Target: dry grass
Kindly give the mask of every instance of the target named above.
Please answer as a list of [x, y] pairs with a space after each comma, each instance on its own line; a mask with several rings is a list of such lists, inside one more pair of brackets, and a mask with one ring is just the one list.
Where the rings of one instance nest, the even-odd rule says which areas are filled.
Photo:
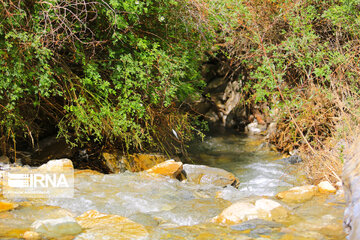
[[350, 114], [344, 113], [340, 115], [332, 133], [333, 135], [325, 141], [321, 142], [321, 146], [315, 149], [310, 147], [305, 144], [299, 148], [303, 162], [300, 166], [306, 172], [309, 183], [313, 184], [317, 184], [321, 181], [326, 180], [333, 183], [341, 181], [343, 176], [343, 172], [344, 162], [358, 150], [353, 146], [356, 146], [357, 136], [360, 136], [360, 130], [357, 119]]

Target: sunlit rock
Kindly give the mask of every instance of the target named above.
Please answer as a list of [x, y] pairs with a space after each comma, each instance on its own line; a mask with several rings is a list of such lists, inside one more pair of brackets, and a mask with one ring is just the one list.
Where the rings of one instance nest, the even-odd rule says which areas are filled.
[[76, 240], [107, 239], [141, 239], [147, 237], [148, 233], [145, 227], [126, 218], [116, 215], [111, 215], [100, 213], [95, 210], [91, 210], [84, 213], [78, 217], [76, 219], [82, 227], [86, 230], [75, 238]]
[[204, 165], [200, 165], [184, 164], [183, 168], [186, 174], [188, 181], [193, 182], [199, 184], [212, 184], [216, 186], [220, 186], [224, 187], [228, 185], [231, 185], [237, 188], [239, 184], [239, 180], [231, 173], [225, 170], [218, 168], [209, 167]]
[[326, 194], [330, 193], [334, 193], [336, 192], [336, 188], [329, 182], [327, 181], [323, 181], [318, 184], [318, 189], [320, 193], [324, 193]]
[[246, 202], [238, 202], [234, 204], [222, 211], [222, 213], [218, 216], [212, 219], [212, 222], [216, 223], [227, 224], [231, 225], [236, 224], [253, 219], [258, 218], [258, 210], [255, 206], [254, 204]]
[[153, 167], [147, 170], [146, 172], [153, 175], [157, 175], [168, 176], [174, 178], [175, 178], [180, 174], [183, 169], [183, 165], [181, 162], [177, 162], [173, 160], [168, 160], [166, 161], [156, 165]]
[[287, 191], [281, 192], [276, 195], [276, 197], [286, 202], [293, 202], [297, 203], [304, 202], [311, 199], [317, 192], [317, 187], [313, 185], [306, 185], [304, 186], [296, 187], [292, 188]]
[[47, 237], [55, 238], [68, 235], [74, 235], [80, 233], [82, 230], [81, 226], [78, 224], [74, 218], [68, 216], [60, 218], [54, 219], [38, 220], [34, 222], [31, 226], [34, 231], [43, 235]]
[[255, 202], [255, 206], [257, 207], [259, 214], [259, 218], [266, 220], [280, 221], [285, 219], [288, 215], [288, 210], [279, 203], [273, 200], [267, 199], [260, 199]]
[[238, 202], [233, 204], [229, 207], [222, 211], [220, 215], [212, 219], [212, 222], [223, 224], [233, 225], [236, 224], [253, 219], [260, 219], [272, 221], [277, 221], [285, 219], [288, 215], [288, 212], [282, 205], [275, 201], [268, 199], [258, 199], [255, 204], [248, 202]]
[[44, 164], [39, 167], [38, 170], [51, 171], [57, 172], [68, 171], [73, 169], [73, 164], [71, 160], [69, 159], [59, 159], [55, 160], [51, 160]]
[[32, 231], [27, 231], [23, 234], [23, 238], [26, 240], [40, 240], [41, 238], [40, 234], [36, 232]]
[[4, 202], [0, 202], [0, 212], [11, 210], [19, 206], [18, 204], [14, 203]]

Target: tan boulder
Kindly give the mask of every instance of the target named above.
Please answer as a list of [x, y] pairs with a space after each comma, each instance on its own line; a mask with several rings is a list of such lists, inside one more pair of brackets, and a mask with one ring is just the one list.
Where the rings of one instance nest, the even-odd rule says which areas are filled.
[[184, 164], [183, 168], [186, 174], [186, 176], [189, 182], [193, 182], [199, 184], [211, 184], [224, 187], [228, 185], [231, 185], [237, 188], [239, 184], [239, 180], [231, 173], [223, 169], [218, 168], [210, 167], [203, 165]]
[[153, 175], [157, 175], [168, 176], [174, 178], [175, 178], [180, 174], [183, 169], [183, 165], [181, 162], [177, 162], [173, 160], [168, 160], [166, 161], [156, 165], [153, 167], [145, 171], [148, 173]]
[[141, 239], [147, 237], [148, 233], [145, 227], [126, 218], [116, 215], [111, 215], [100, 213], [95, 210], [91, 210], [84, 213], [78, 217], [76, 219], [81, 226], [86, 230], [75, 238], [76, 240], [103, 239]]
[[0, 212], [11, 210], [19, 206], [18, 204], [6, 202], [0, 202]]
[[317, 192], [317, 187], [313, 185], [304, 185], [306, 186], [294, 187], [292, 188], [287, 191], [281, 192], [276, 195], [277, 198], [282, 200], [286, 202], [290, 202], [299, 203], [304, 202], [311, 199]]
[[322, 193], [328, 194], [332, 193], [336, 193], [336, 189], [330, 182], [326, 181], [323, 181], [321, 182], [317, 185], [318, 187], [319, 192]]

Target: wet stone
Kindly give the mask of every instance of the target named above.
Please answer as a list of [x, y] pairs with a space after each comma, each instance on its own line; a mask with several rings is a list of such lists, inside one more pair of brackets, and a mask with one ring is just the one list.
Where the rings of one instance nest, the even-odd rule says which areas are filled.
[[249, 223], [254, 224], [258, 227], [259, 226], [264, 226], [272, 228], [279, 228], [283, 226], [283, 224], [271, 221], [269, 221], [261, 219], [254, 219], [246, 222]]
[[240, 231], [244, 231], [250, 229], [257, 229], [257, 228], [261, 229], [280, 228], [284, 225], [276, 222], [259, 219], [253, 219], [248, 221], [247, 221], [240, 224], [234, 225], [230, 227], [231, 229]]
[[253, 236], [260, 235], [264, 235], [272, 233], [272, 229], [268, 227], [261, 227], [263, 228], [259, 228], [251, 231], [251, 235]]
[[216, 186], [219, 186], [224, 187], [230, 185], [235, 186], [233, 187], [238, 187], [239, 183], [239, 180], [231, 173], [223, 169], [218, 168], [210, 167], [203, 165], [183, 164], [183, 168], [186, 173], [187, 178], [189, 182], [191, 182], [199, 184], [212, 184]]
[[231, 226], [231, 229], [235, 230], [242, 231], [250, 229], [254, 229], [258, 226], [256, 224], [247, 222], [246, 222], [236, 225]]

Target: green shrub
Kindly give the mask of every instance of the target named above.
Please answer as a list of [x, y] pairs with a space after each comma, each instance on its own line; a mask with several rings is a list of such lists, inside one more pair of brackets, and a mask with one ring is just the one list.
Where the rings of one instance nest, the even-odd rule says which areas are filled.
[[[203, 85], [198, 69], [204, 55], [202, 49], [207, 48], [208, 42], [200, 39], [211, 35], [196, 26], [184, 1], [164, 1], [160, 0], [142, 1], [133, 0], [85, 1], [72, 0], [22, 1], [0, 2], [0, 11], [2, 22], [0, 26], [0, 105], [0, 128], [3, 141], [9, 141], [15, 137], [19, 139], [23, 137], [32, 143], [40, 136], [47, 133], [53, 126], [57, 127], [59, 136], [64, 136], [73, 147], [86, 143], [115, 144], [126, 151], [137, 149], [160, 149], [164, 151], [173, 151], [182, 146], [183, 142], [189, 139], [194, 128], [188, 115], [179, 111], [179, 103], [190, 95], [196, 97], [198, 91]], [[157, 132], [163, 128], [169, 142], [168, 148], [162, 149]], [[181, 139], [175, 138], [171, 129], [176, 129]], [[169, 112], [176, 112], [171, 116], [178, 120], [172, 121], [168, 119]]]

